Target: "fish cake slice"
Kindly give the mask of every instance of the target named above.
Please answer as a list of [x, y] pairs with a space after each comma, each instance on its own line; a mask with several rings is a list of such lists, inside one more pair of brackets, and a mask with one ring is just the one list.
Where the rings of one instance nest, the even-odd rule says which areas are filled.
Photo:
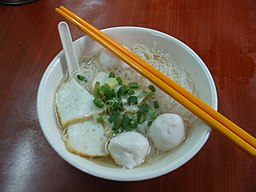
[[56, 95], [56, 107], [59, 120], [61, 127], [64, 128], [68, 126], [69, 125], [84, 121], [85, 120], [92, 118], [93, 115], [103, 112], [103, 109], [101, 109], [95, 106], [93, 102], [94, 97], [73, 78], [72, 79], [64, 83], [57, 92]]
[[104, 156], [108, 155], [108, 154], [105, 149], [105, 145], [107, 141], [107, 137], [105, 136], [104, 129], [101, 124], [97, 123], [94, 119], [91, 119], [84, 122], [75, 124], [67, 127], [65, 135], [64, 134], [63, 139], [66, 145], [67, 150], [72, 153], [82, 156], [86, 157], [90, 156], [95, 157], [100, 156]]

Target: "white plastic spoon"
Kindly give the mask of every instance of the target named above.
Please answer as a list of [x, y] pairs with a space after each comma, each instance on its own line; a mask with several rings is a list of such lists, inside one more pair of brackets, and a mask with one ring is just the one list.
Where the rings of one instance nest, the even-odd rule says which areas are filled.
[[79, 67], [77, 59], [76, 54], [73, 47], [71, 34], [69, 28], [68, 24], [67, 23], [62, 21], [58, 25], [58, 29], [61, 41], [65, 55], [68, 67], [69, 74], [69, 78], [73, 76], [75, 71], [78, 71]]

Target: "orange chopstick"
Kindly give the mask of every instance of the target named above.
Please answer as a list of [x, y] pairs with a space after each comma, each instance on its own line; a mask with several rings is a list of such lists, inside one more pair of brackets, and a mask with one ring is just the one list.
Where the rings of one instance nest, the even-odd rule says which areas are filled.
[[222, 115], [198, 98], [196, 97], [156, 69], [146, 62], [100, 31], [64, 7], [62, 5], [60, 8], [56, 8], [56, 11], [68, 20], [79, 28], [89, 36], [102, 45], [111, 52], [126, 63], [144, 76], [184, 106], [189, 110], [196, 115], [214, 129], [221, 133], [235, 144], [245, 151], [254, 156], [256, 156], [256, 139], [245, 131]]

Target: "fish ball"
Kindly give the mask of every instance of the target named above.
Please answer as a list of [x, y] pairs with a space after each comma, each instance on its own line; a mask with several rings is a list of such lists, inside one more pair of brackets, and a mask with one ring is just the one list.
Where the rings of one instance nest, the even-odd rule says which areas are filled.
[[115, 56], [106, 50], [104, 49], [102, 49], [99, 56], [99, 62], [105, 67], [109, 69], [114, 68], [122, 67], [126, 67], [126, 64], [124, 63]]
[[184, 139], [186, 134], [184, 124], [182, 118], [178, 115], [176, 114], [166, 113], [160, 115], [154, 120], [149, 129], [149, 134], [155, 145], [159, 150], [166, 151], [170, 150], [178, 146]]
[[148, 139], [141, 134], [137, 132], [123, 132], [116, 136], [111, 139], [109, 143], [108, 150], [109, 151], [111, 156], [116, 163], [122, 167], [130, 169], [135, 167], [139, 165], [144, 162], [144, 160], [148, 153], [149, 153], [150, 147], [148, 140]]

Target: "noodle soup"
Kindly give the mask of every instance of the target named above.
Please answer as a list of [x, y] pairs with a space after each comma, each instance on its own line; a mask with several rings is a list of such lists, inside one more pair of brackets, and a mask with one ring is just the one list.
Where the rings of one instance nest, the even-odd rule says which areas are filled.
[[[166, 152], [154, 153], [153, 148], [150, 149], [150, 152], [143, 163], [129, 170], [125, 169], [118, 165], [107, 156], [101, 157], [82, 157], [68, 151], [62, 138], [63, 129], [60, 128], [56, 116], [55, 104], [56, 98], [56, 92], [59, 88], [59, 83], [64, 81], [67, 73], [67, 69], [64, 55], [61, 51], [51, 62], [47, 68], [41, 80], [38, 92], [37, 105], [38, 116], [41, 128], [47, 140], [54, 150], [66, 161], [73, 166], [86, 173], [97, 177], [119, 181], [133, 181], [144, 180], [160, 176], [170, 172], [181, 166], [192, 158], [203, 146], [207, 140], [210, 134], [210, 128], [202, 122], [195, 119], [193, 124], [194, 116], [189, 126], [190, 113], [184, 115], [183, 118], [186, 130], [186, 137], [180, 145], [174, 149]], [[116, 27], [103, 30], [106, 34], [125, 46], [131, 49], [137, 44], [143, 45], [151, 51], [159, 51], [168, 56], [174, 63], [178, 65], [181, 71], [185, 70], [188, 75], [187, 77], [192, 79], [194, 83], [190, 91], [197, 95], [201, 99], [215, 109], [217, 109], [217, 98], [216, 89], [212, 77], [203, 61], [187, 46], [178, 40], [168, 35], [155, 30], [137, 27]], [[74, 42], [74, 46], [76, 54], [81, 60], [80, 64], [84, 63], [86, 59], [82, 57], [88, 58], [97, 56], [102, 47], [86, 36], [85, 36]], [[174, 110], [174, 113], [182, 114], [178, 112], [180, 110]], [[168, 108], [168, 102], [164, 107]], [[179, 104], [176, 104], [178, 109], [180, 108]], [[194, 91], [193, 86], [197, 88]], [[158, 94], [162, 91], [157, 91]], [[161, 101], [158, 99], [160, 105]], [[106, 164], [105, 160], [108, 160]]]
[[[123, 107], [121, 115], [126, 113], [133, 114], [133, 116], [125, 116], [125, 119], [129, 117], [132, 121], [135, 115], [137, 126], [132, 129], [126, 129], [129, 125], [127, 121], [122, 130], [115, 131], [115, 125], [109, 120], [112, 114], [109, 114], [109, 108], [106, 108], [104, 114], [94, 114], [90, 117], [96, 122], [99, 117], [105, 122], [100, 122], [103, 126], [104, 132], [106, 139], [104, 146], [107, 153], [109, 153], [108, 145], [112, 138], [123, 132], [134, 131], [143, 135], [149, 141], [149, 149], [139, 164], [131, 166], [121, 165], [124, 168], [132, 168], [142, 164], [148, 164], [152, 162], [163, 158], [171, 153], [181, 144], [185, 141], [188, 130], [192, 129], [196, 126], [197, 119], [193, 114], [157, 87], [155, 88], [155, 93], [141, 99], [141, 104]], [[144, 92], [148, 86], [152, 86], [150, 81], [145, 78], [129, 66], [119, 60], [102, 48], [102, 49], [90, 56], [84, 54], [80, 59], [80, 67], [79, 71], [75, 73], [74, 77], [78, 83], [92, 95], [94, 95], [96, 83], [97, 81], [101, 81], [106, 75], [104, 74], [111, 74], [127, 84], [127, 86], [129, 82], [136, 83]], [[184, 123], [185, 133], [180, 140], [174, 147], [170, 147], [165, 150], [158, 147], [149, 132], [150, 123], [154, 122], [154, 119], [139, 123], [138, 116], [141, 106], [145, 105], [145, 103], [149, 103], [149, 105], [153, 105], [153, 102], [157, 102], [157, 107], [154, 112], [158, 115], [165, 114], [178, 114], [182, 119]], [[173, 60], [170, 55], [162, 50], [151, 49], [142, 44], [136, 44], [129, 49], [154, 67], [195, 95], [197, 95], [197, 90], [195, 84], [184, 68]], [[71, 152], [89, 159], [95, 162], [103, 164], [112, 167], [118, 167], [111, 155], [95, 155], [96, 158], [85, 152], [81, 152], [81, 145], [85, 145], [84, 143], [71, 149], [69, 139], [70, 135], [67, 130], [71, 128], [62, 125], [63, 131], [63, 139], [66, 145], [67, 150]], [[125, 86], [123, 82], [118, 88], [117, 84], [112, 90], [119, 88], [118, 92]], [[104, 103], [116, 102], [114, 100], [119, 98], [110, 99]], [[75, 123], [79, 123], [89, 119], [81, 119]], [[131, 154], [132, 149], [128, 148], [125, 152], [129, 151]], [[80, 140], [87, 139], [83, 135]], [[111, 78], [105, 81], [111, 80], [115, 80], [115, 78]], [[75, 139], [79, 140], [80, 139], [77, 135]], [[139, 90], [134, 88], [130, 91]], [[57, 116], [60, 116], [57, 109]], [[125, 100], [123, 95], [121, 100]], [[122, 105], [126, 105], [125, 103], [121, 103]], [[105, 117], [108, 113], [109, 117]], [[168, 140], [172, 139], [170, 136]], [[72, 122], [71, 124], [76, 124]], [[171, 130], [171, 125], [169, 125]]]

